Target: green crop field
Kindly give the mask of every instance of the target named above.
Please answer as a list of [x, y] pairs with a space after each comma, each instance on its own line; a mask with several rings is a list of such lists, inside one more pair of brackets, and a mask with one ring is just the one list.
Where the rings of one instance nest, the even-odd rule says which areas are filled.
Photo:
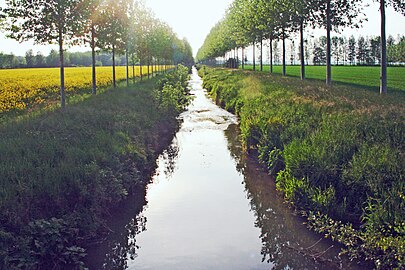
[[[334, 82], [353, 84], [351, 85], [370, 88], [371, 86], [376, 92], [379, 88], [380, 81], [380, 68], [372, 66], [332, 66], [332, 78]], [[405, 91], [405, 67], [388, 67], [388, 86], [390, 90], [400, 90]], [[324, 80], [326, 77], [326, 66], [306, 66], [306, 77], [310, 79], [317, 79]], [[286, 70], [288, 76], [300, 77], [300, 66], [287, 66]], [[276, 74], [282, 74], [282, 66], [277, 65], [273, 67], [273, 72]], [[269, 66], [265, 64], [263, 72], [269, 72]], [[253, 65], [245, 65], [245, 69], [253, 69]], [[256, 65], [256, 70], [260, 69], [260, 65]]]

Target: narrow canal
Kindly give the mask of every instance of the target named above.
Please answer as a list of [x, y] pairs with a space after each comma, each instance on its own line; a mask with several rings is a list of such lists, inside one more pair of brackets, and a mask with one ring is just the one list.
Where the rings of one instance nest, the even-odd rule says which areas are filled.
[[255, 160], [242, 153], [236, 117], [215, 105], [207, 96], [198, 73], [194, 69], [190, 82], [191, 92], [195, 97], [188, 110], [180, 116], [183, 122], [172, 144], [159, 158], [157, 171], [146, 191], [145, 198], [130, 200], [124, 210], [116, 214], [112, 227], [114, 233], [101, 245], [92, 251], [94, 269], [265, 269], [355, 269], [355, 266], [337, 257], [339, 249], [319, 235], [311, 232], [306, 228], [301, 218], [294, 215], [276, 191], [274, 182]]

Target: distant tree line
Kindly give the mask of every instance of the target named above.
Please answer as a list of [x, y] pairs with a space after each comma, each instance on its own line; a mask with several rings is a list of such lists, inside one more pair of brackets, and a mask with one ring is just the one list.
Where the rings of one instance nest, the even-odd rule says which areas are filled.
[[[34, 51], [30, 49], [25, 54], [25, 56], [17, 56], [13, 54], [8, 54], [0, 53], [0, 69], [21, 68], [33, 68], [56, 67], [60, 67], [59, 58], [59, 53], [55, 50], [51, 50], [49, 54], [45, 55], [41, 52], [34, 53]], [[90, 50], [89, 52], [65, 52], [64, 62], [66, 67], [88, 67], [92, 66], [92, 54]], [[101, 52], [96, 54], [96, 66], [112, 66], [112, 54], [108, 52]], [[116, 66], [126, 66], [126, 60], [125, 55], [118, 55], [114, 57]], [[139, 66], [139, 60], [134, 64]], [[132, 64], [132, 59], [130, 59], [130, 64]]]
[[[360, 36], [356, 38], [352, 36], [348, 38], [344, 36], [333, 36], [331, 39], [331, 63], [335, 65], [381, 65], [381, 38], [378, 36]], [[305, 40], [304, 58], [307, 65], [326, 65], [326, 37], [323, 36], [309, 40]], [[387, 59], [389, 65], [405, 65], [405, 36], [400, 36], [396, 39], [392, 36], [387, 37]], [[299, 64], [301, 58], [300, 51], [292, 38], [287, 49], [287, 54], [289, 58], [288, 64], [293, 65]], [[282, 58], [279, 41], [274, 41], [272, 45], [273, 63], [279, 65], [282, 63], [281, 58]], [[260, 50], [254, 61], [258, 62], [262, 58]], [[245, 54], [244, 63], [251, 63]], [[237, 62], [241, 63], [242, 61], [238, 54]], [[269, 44], [268, 42], [263, 46], [269, 49]], [[269, 59], [268, 50], [266, 50], [267, 59]], [[211, 64], [216, 65], [215, 61]], [[264, 61], [268, 64], [270, 61]]]
[[[353, 35], [349, 38], [341, 36], [341, 37], [336, 36], [331, 38], [332, 50], [331, 48], [332, 57], [332, 63], [336, 65], [381, 65], [381, 38], [378, 36], [374, 36], [368, 37], [360, 36], [356, 39]], [[388, 63], [392, 65], [405, 64], [405, 36], [399, 36], [397, 42], [393, 36], [389, 36], [387, 39], [387, 57]], [[312, 64], [317, 65], [326, 65], [326, 50], [325, 52], [326, 36], [321, 37], [307, 43], [307, 59], [308, 61], [312, 60]], [[297, 57], [299, 60], [300, 56], [298, 51]]]

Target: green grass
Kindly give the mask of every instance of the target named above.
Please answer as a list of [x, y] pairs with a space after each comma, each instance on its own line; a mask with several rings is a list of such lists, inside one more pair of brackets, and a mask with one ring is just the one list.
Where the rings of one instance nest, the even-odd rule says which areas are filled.
[[[380, 68], [371, 66], [332, 66], [332, 80], [335, 82], [350, 84], [354, 86], [358, 86], [368, 88], [374, 91], [379, 91], [380, 79]], [[388, 86], [389, 90], [397, 90], [405, 91], [405, 67], [388, 67]], [[326, 76], [326, 66], [306, 66], [306, 77], [310, 79], [325, 80]], [[286, 68], [287, 76], [297, 77], [301, 76], [300, 66], [287, 66]], [[282, 74], [282, 66], [276, 64], [273, 68], [273, 72], [276, 74]], [[263, 72], [269, 72], [270, 68], [267, 64], [263, 68]], [[253, 70], [253, 65], [245, 65], [245, 69], [249, 70]], [[256, 70], [260, 70], [260, 66], [256, 66]]]
[[[345, 244], [352, 256], [358, 256], [372, 261], [377, 265], [390, 269], [405, 267], [405, 256], [397, 254], [404, 254], [405, 238], [405, 201], [404, 197], [405, 183], [405, 108], [405, 91], [393, 91], [384, 97], [366, 87], [360, 88], [347, 84], [335, 84], [331, 87], [326, 87], [323, 81], [317, 80], [302, 81], [295, 77], [284, 77], [263, 72], [222, 69], [211, 69], [203, 66], [200, 71], [205, 87], [216, 102], [225, 108], [239, 115], [243, 142], [246, 150], [257, 153], [261, 161], [276, 178], [277, 188], [284, 192], [286, 199], [299, 209], [306, 211], [310, 217], [324, 215], [328, 218], [311, 219], [311, 223], [320, 231]], [[352, 225], [342, 226], [345, 222], [353, 225], [361, 230], [353, 230]], [[329, 217], [337, 221], [329, 221]]]
[[179, 76], [170, 75], [164, 86], [155, 79], [136, 84], [128, 88], [111, 89], [68, 106], [65, 112], [58, 110], [42, 112], [0, 125], [1, 140], [0, 149], [0, 269], [17, 269], [20, 263], [22, 269], [54, 269], [54, 265], [75, 269], [80, 265], [84, 246], [93, 238], [102, 236], [105, 231], [103, 226], [105, 218], [113, 207], [117, 207], [136, 187], [144, 187], [149, 180], [148, 176], [156, 165], [156, 157], [170, 141], [178, 124], [176, 117], [182, 108], [161, 90], [169, 83], [176, 84], [176, 98], [183, 97], [181, 88], [187, 79], [188, 69]]

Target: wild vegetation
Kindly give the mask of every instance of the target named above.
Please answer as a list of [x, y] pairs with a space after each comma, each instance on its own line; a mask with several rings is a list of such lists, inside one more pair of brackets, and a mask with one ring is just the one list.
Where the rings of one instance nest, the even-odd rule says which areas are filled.
[[405, 91], [396, 91], [383, 98], [375, 92], [365, 89], [357, 89], [343, 84], [327, 87], [317, 80], [303, 82], [297, 78], [272, 75], [268, 73], [223, 69], [212, 69], [205, 66], [198, 71], [204, 80], [204, 86], [218, 103], [228, 110], [237, 114], [240, 118], [243, 143], [248, 151], [256, 152], [260, 160], [276, 178], [277, 187], [294, 206], [306, 213], [311, 227], [346, 245], [346, 251], [350, 256], [371, 261], [378, 269], [401, 269], [405, 267], [404, 247], [405, 241], [404, 153], [405, 112], [403, 105], [405, 101]]
[[170, 142], [177, 124], [176, 116], [187, 105], [189, 98], [185, 87], [188, 76], [188, 68], [180, 66], [159, 81], [155, 79], [137, 83], [133, 87], [125, 88], [111, 89], [72, 105], [63, 113], [57, 110], [0, 126], [2, 137], [0, 144], [1, 155], [0, 164], [0, 269], [82, 269], [86, 245], [93, 240], [102, 237], [107, 231], [104, 220], [114, 207], [119, 207], [119, 203], [133, 193], [134, 189], [144, 187], [149, 180], [148, 176], [154, 168], [157, 156]]

